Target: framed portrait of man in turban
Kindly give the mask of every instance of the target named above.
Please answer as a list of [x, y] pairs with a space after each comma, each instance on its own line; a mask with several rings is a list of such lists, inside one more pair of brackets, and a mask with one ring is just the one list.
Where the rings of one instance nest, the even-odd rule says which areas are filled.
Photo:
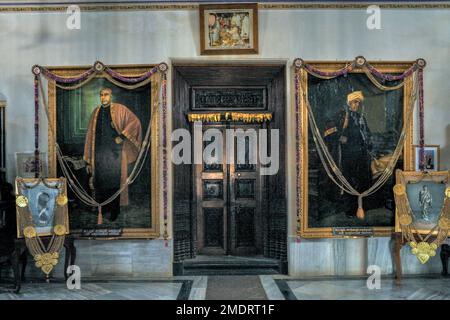
[[[408, 77], [404, 82], [396, 80], [385, 83], [378, 79], [372, 79], [361, 69], [355, 68], [349, 72], [336, 77], [315, 76], [303, 69], [300, 70], [300, 90], [307, 93], [307, 98], [300, 99], [300, 115], [298, 125], [301, 139], [300, 158], [301, 167], [299, 199], [302, 199], [300, 208], [301, 224], [300, 236], [307, 237], [376, 236], [389, 235], [393, 230], [395, 221], [393, 188], [395, 177], [392, 173], [381, 186], [372, 188], [391, 166], [394, 172], [395, 168], [408, 169], [413, 168], [412, 143], [412, 119], [407, 123], [406, 118], [412, 98], [412, 80]], [[394, 75], [401, 74], [410, 68], [415, 62], [376, 62], [371, 65], [380, 72]], [[308, 65], [324, 72], [334, 72], [346, 66], [346, 62], [312, 62]], [[349, 194], [348, 189], [353, 189], [365, 197]], [[390, 162], [398, 154], [398, 161]], [[311, 112], [313, 122], [307, 113]], [[403, 129], [405, 138], [401, 139]], [[388, 86], [395, 89], [385, 90]], [[403, 141], [399, 148], [399, 141]]]
[[[158, 103], [159, 77], [156, 76], [143, 85], [129, 85], [100, 72], [91, 80], [79, 86], [75, 85], [70, 87], [53, 81], [48, 82], [50, 119], [49, 134], [49, 176], [61, 176], [69, 171], [75, 175], [78, 193], [69, 190], [69, 213], [71, 229], [76, 234], [83, 235], [94, 229], [119, 230], [123, 238], [150, 238], [159, 236], [158, 194], [159, 188], [158, 169], [158, 133], [159, 122]], [[155, 66], [129, 66], [119, 67], [109, 66], [110, 69], [126, 77], [138, 77], [151, 69]], [[87, 69], [82, 67], [48, 69], [61, 76], [72, 76], [82, 74]], [[78, 194], [85, 192], [102, 206], [96, 207], [87, 204]], [[146, 156], [144, 141], [148, 130], [150, 130], [148, 156]], [[55, 137], [59, 150], [54, 147]], [[65, 168], [61, 167], [61, 161], [65, 162]], [[56, 157], [59, 151], [62, 157]]]

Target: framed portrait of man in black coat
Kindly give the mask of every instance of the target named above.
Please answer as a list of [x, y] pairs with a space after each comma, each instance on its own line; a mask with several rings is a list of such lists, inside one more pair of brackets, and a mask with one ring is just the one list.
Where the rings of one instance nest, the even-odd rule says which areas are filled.
[[[50, 119], [49, 136], [49, 176], [60, 176], [64, 174], [54, 146], [55, 138], [67, 167], [77, 179], [76, 184], [99, 203], [105, 204], [99, 208], [86, 205], [75, 192], [69, 191], [69, 218], [72, 232], [81, 236], [96, 229], [112, 230], [123, 238], [150, 238], [159, 236], [159, 209], [158, 146], [160, 117], [158, 106], [159, 75], [155, 74], [151, 81], [141, 86], [129, 86], [117, 80], [111, 81], [107, 75], [100, 73], [92, 79], [76, 88], [69, 90], [62, 84], [52, 81], [48, 82]], [[109, 66], [112, 70], [127, 77], [138, 77], [154, 66]], [[68, 77], [81, 74], [87, 69], [81, 67], [69, 67], [67, 68], [49, 68], [56, 74]], [[139, 156], [143, 151], [144, 139], [150, 129], [148, 157]], [[133, 171], [138, 173], [133, 179], [132, 183], [128, 183]]]

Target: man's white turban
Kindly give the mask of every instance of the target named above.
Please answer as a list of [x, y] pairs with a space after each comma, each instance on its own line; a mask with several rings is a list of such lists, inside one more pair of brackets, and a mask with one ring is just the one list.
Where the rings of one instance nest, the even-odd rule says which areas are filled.
[[360, 102], [364, 100], [364, 95], [363, 97], [362, 91], [356, 91], [349, 94], [348, 93], [347, 100], [347, 104], [349, 105], [351, 101], [357, 100], [361, 101]]

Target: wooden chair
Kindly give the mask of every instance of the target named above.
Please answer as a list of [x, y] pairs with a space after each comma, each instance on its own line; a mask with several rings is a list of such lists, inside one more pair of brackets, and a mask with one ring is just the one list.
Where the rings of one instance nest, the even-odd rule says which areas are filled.
[[443, 244], [441, 247], [441, 251], [440, 256], [442, 264], [442, 275], [444, 276], [448, 276], [448, 260], [450, 256], [450, 246], [447, 244]]
[[26, 247], [17, 245], [15, 241], [16, 235], [16, 231], [15, 206], [14, 197], [12, 193], [12, 185], [3, 182], [0, 186], [1, 199], [0, 204], [0, 281], [3, 267], [8, 267], [12, 268], [14, 277], [14, 285], [13, 292], [19, 293], [21, 286], [21, 277], [19, 265], [22, 257], [23, 258]]
[[[28, 252], [24, 238], [17, 239], [17, 228], [16, 217], [15, 198], [12, 192], [12, 185], [8, 184], [1, 184], [0, 188], [1, 192], [0, 211], [0, 282], [2, 274], [2, 268], [12, 268], [14, 277], [14, 287], [12, 291], [16, 294], [20, 292], [22, 282], [25, 278], [25, 272], [28, 259]], [[66, 280], [68, 278], [67, 269], [69, 265], [75, 264], [76, 254], [76, 250], [73, 236], [67, 235], [64, 242], [65, 252], [64, 275]], [[50, 240], [50, 237], [41, 237], [44, 243]]]

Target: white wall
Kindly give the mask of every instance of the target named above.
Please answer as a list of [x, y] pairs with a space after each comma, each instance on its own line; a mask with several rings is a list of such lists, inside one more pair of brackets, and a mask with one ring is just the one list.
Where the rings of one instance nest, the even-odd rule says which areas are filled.
[[[199, 57], [199, 33], [198, 14], [197, 10], [122, 12], [86, 12], [81, 15], [81, 30], [70, 30], [66, 28], [67, 13], [61, 12], [44, 12], [0, 13], [0, 90], [7, 99], [7, 129], [8, 177], [11, 182], [15, 175], [14, 152], [33, 149], [33, 78], [30, 70], [32, 65], [37, 64], [49, 66], [74, 65], [90, 65], [98, 59], [107, 64], [151, 64], [174, 59], [209, 59], [213, 60], [252, 59], [286, 59], [290, 67], [294, 58], [301, 57], [307, 60], [350, 60], [359, 55], [364, 55], [369, 61], [380, 60], [414, 60], [420, 56], [428, 61], [425, 73], [425, 124], [426, 144], [441, 144], [441, 169], [448, 169], [450, 161], [450, 94], [448, 76], [450, 72], [450, 10], [426, 9], [383, 9], [381, 16], [381, 30], [368, 30], [366, 26], [367, 15], [365, 10], [355, 9], [303, 10], [260, 10], [259, 15], [260, 55], [243, 56]], [[299, 243], [294, 242], [295, 220], [294, 124], [292, 120], [288, 125], [288, 169], [290, 230], [289, 260], [291, 273], [297, 275], [314, 273], [319, 274], [340, 274], [334, 267], [333, 254], [341, 240], [303, 240]], [[345, 240], [346, 259], [343, 268], [351, 273], [363, 274], [367, 258], [374, 250], [368, 243], [377, 242], [377, 257], [388, 255], [388, 239], [371, 240]], [[412, 260], [411, 273], [429, 271]], [[41, 131], [41, 148], [46, 150], [46, 130], [44, 125]], [[290, 73], [287, 80], [288, 86], [287, 99], [291, 102]], [[383, 270], [389, 273], [389, 259], [383, 259]], [[319, 260], [316, 249], [322, 250], [325, 261]], [[290, 105], [287, 119], [294, 119]], [[438, 264], [434, 263], [435, 267], [432, 271], [438, 270]], [[169, 84], [169, 103], [171, 89]]]

